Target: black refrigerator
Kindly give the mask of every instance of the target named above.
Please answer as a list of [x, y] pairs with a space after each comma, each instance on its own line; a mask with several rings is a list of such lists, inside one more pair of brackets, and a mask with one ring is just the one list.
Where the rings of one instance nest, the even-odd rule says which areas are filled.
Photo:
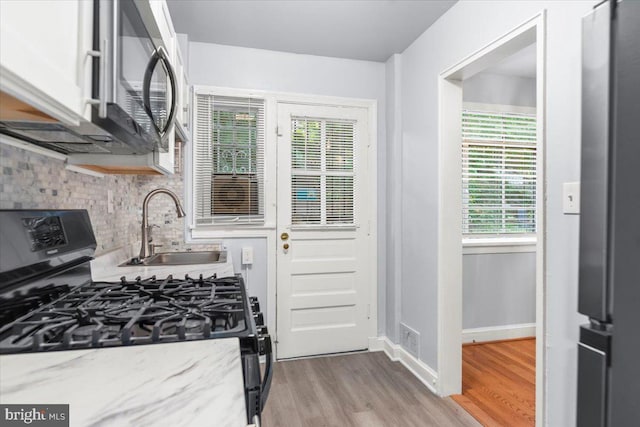
[[589, 317], [589, 323], [581, 326], [578, 347], [577, 421], [579, 427], [602, 426], [640, 426], [640, 0], [602, 1], [583, 20], [582, 83], [582, 137], [579, 282], [578, 311]]

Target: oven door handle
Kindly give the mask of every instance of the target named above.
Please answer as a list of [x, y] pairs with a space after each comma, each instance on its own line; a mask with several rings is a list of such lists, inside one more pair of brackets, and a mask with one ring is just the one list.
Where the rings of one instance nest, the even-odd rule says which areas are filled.
[[270, 335], [266, 334], [262, 337], [264, 340], [265, 366], [264, 376], [262, 381], [260, 405], [261, 411], [264, 410], [269, 392], [272, 380], [273, 372], [273, 362], [272, 343]]
[[[168, 55], [164, 47], [160, 46], [155, 51], [145, 71], [143, 87], [143, 101], [145, 110], [151, 120], [153, 126], [162, 139], [168, 134], [172, 128], [177, 106], [176, 92], [177, 82], [174, 70], [169, 60]], [[171, 90], [171, 107], [165, 124], [162, 129], [158, 127], [153, 117], [153, 113], [151, 109], [150, 90], [151, 82], [154, 71], [159, 61], [162, 61], [166, 70], [170, 82]]]

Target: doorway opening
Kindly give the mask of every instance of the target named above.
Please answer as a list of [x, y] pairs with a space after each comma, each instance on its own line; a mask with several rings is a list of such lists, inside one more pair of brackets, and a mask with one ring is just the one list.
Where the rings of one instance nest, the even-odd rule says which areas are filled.
[[462, 346], [462, 394], [454, 396], [455, 400], [477, 419], [486, 424], [534, 426], [535, 420], [535, 306], [536, 223], [535, 219], [536, 169], [536, 44], [533, 43], [472, 77], [463, 80], [462, 143], [462, 231], [463, 275]]
[[440, 200], [438, 250], [438, 347], [439, 393], [443, 395], [459, 395], [454, 399], [480, 421], [487, 424], [542, 425], [544, 420], [544, 192], [544, 51], [544, 12], [526, 22], [444, 72], [440, 75]]

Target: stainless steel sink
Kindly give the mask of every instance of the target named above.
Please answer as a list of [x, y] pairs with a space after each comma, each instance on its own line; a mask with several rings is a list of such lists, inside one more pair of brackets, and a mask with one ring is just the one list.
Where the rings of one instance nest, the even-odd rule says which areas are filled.
[[169, 252], [156, 254], [138, 263], [128, 263], [120, 265], [125, 266], [147, 265], [151, 266], [166, 265], [181, 265], [200, 264], [223, 263], [227, 261], [227, 251], [198, 251], [196, 252]]

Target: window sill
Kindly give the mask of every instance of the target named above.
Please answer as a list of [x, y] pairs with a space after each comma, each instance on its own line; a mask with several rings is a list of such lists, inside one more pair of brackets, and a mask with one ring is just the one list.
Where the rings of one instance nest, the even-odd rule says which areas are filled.
[[503, 253], [536, 253], [537, 239], [534, 235], [534, 237], [502, 237], [480, 238], [462, 238], [463, 254], [480, 254]]
[[262, 238], [267, 237], [274, 232], [276, 228], [274, 224], [266, 224], [264, 225], [260, 225], [250, 226], [246, 225], [242, 226], [201, 226], [189, 229], [189, 242], [194, 243], [198, 243], [236, 237], [241, 238]]

